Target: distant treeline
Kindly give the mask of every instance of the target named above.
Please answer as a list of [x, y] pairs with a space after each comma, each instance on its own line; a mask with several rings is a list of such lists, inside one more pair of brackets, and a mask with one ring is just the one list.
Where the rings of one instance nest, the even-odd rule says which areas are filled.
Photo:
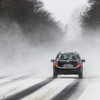
[[83, 24], [82, 24], [84, 29], [92, 29], [96, 30], [96, 29], [100, 28], [100, 0], [89, 0], [88, 2], [90, 5], [90, 7], [85, 8], [88, 10], [83, 14], [82, 19], [83, 17]]
[[41, 1], [37, 0], [0, 0], [0, 20], [3, 22], [8, 22], [6, 23], [9, 27], [9, 24], [13, 23], [17, 23], [21, 28], [24, 34], [27, 36], [27, 35], [31, 37], [30, 38], [34, 39], [38, 38], [40, 42], [40, 43], [48, 41], [53, 41], [58, 40], [59, 42], [62, 38], [64, 34], [61, 28], [60, 27], [58, 22], [55, 22], [54, 17], [53, 19], [51, 13], [43, 9], [43, 5], [44, 5]]

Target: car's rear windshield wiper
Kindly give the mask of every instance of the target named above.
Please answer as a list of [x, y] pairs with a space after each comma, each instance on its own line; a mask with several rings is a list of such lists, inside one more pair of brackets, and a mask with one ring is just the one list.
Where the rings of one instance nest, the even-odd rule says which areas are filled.
[[62, 60], [70, 60], [68, 58], [66, 59], [59, 59]]

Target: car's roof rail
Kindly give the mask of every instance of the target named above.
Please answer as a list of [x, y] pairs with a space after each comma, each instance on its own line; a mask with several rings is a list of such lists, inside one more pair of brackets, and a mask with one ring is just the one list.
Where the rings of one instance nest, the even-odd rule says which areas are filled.
[[61, 53], [61, 51], [58, 52]]
[[74, 52], [77, 54], [77, 51]]
[[74, 52], [78, 55], [80, 54], [76, 51]]

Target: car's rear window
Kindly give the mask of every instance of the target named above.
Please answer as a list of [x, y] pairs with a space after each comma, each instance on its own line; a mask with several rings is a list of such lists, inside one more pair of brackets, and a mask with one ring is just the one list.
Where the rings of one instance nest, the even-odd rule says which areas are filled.
[[67, 59], [72, 60], [77, 60], [78, 58], [78, 56], [76, 54], [72, 53], [66, 53], [64, 54], [60, 54], [58, 55], [58, 59], [63, 60], [69, 60]]

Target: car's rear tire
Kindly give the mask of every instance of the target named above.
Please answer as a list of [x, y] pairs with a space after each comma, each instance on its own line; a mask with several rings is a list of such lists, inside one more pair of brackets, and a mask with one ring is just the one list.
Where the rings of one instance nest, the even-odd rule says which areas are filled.
[[79, 75], [79, 78], [83, 78], [83, 74], [82, 71]]
[[53, 78], [57, 78], [58, 75], [56, 71], [54, 71], [53, 74]]

